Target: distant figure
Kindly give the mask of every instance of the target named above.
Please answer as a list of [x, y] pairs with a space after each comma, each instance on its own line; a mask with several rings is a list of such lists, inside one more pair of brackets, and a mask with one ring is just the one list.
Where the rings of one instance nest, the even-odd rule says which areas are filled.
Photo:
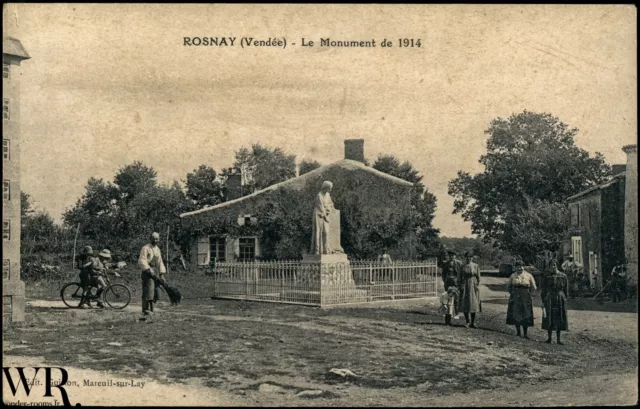
[[164, 276], [166, 273], [166, 269], [162, 259], [160, 248], [158, 246], [160, 239], [159, 233], [155, 232], [150, 235], [150, 243], [142, 247], [139, 258], [138, 264], [142, 271], [141, 275], [142, 281], [142, 311], [144, 315], [151, 315], [154, 311], [154, 304], [158, 299], [158, 287], [156, 280], [164, 281]]
[[541, 297], [544, 305], [542, 321], [542, 329], [548, 330], [548, 336], [547, 343], [551, 343], [553, 330], [556, 334], [557, 343], [562, 345], [561, 338], [561, 331], [568, 331], [567, 304], [567, 297], [569, 286], [567, 275], [557, 270], [553, 274], [543, 277], [541, 289]]
[[480, 280], [480, 273], [479, 266], [471, 261], [472, 256], [468, 251], [465, 255], [465, 263], [462, 268], [462, 276], [459, 283], [460, 287], [460, 306], [465, 318], [466, 323], [465, 326], [472, 328], [477, 328], [475, 325], [476, 313], [481, 312], [481, 304], [479, 288]]
[[85, 246], [81, 255], [78, 259], [78, 266], [80, 270], [79, 276], [83, 290], [83, 295], [79, 307], [90, 306], [90, 301], [89, 297], [91, 289], [91, 273], [92, 267], [94, 260], [94, 252], [91, 246]]
[[334, 183], [328, 181], [324, 181], [321, 190], [315, 198], [313, 214], [311, 254], [330, 254], [334, 251], [331, 247], [329, 231], [330, 227], [329, 216], [334, 207], [330, 194]]
[[521, 326], [523, 330], [523, 337], [528, 339], [527, 330], [534, 325], [533, 307], [531, 293], [535, 292], [537, 288], [534, 277], [524, 269], [522, 260], [517, 260], [515, 266], [515, 271], [509, 279], [508, 286], [508, 291], [510, 295], [508, 306], [506, 325], [516, 325], [517, 336], [521, 336]]
[[611, 275], [611, 284], [612, 301], [615, 303], [621, 301], [626, 294], [627, 290], [627, 260], [625, 259], [613, 268]]
[[392, 263], [392, 260], [389, 254], [388, 253], [386, 247], [383, 252], [383, 254], [378, 257], [378, 261], [379, 261], [383, 264], [388, 265]]
[[568, 258], [562, 265], [562, 269], [568, 280], [569, 286], [569, 296], [573, 299], [577, 294], [581, 286], [581, 282], [583, 278], [582, 269], [582, 265], [574, 260], [574, 257], [571, 253]]

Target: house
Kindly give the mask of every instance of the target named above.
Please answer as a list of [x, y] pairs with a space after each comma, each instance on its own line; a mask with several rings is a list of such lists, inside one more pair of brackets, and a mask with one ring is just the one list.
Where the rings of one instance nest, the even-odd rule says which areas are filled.
[[20, 237], [21, 233], [20, 157], [20, 92], [21, 62], [31, 58], [19, 40], [13, 37], [3, 36], [3, 121], [2, 125], [3, 143], [3, 158], [2, 162], [3, 174], [3, 243], [2, 250], [3, 258], [2, 262], [3, 272], [3, 321], [24, 321], [24, 299], [25, 289], [24, 282], [20, 280]]
[[[312, 206], [315, 195], [319, 191], [324, 180], [331, 180], [335, 184], [331, 194], [337, 210], [348, 199], [357, 201], [359, 210], [364, 213], [374, 214], [386, 220], [397, 212], [410, 212], [410, 201], [413, 184], [364, 165], [364, 140], [360, 139], [345, 140], [345, 159], [326, 165], [304, 174], [241, 197], [242, 177], [239, 173], [231, 174], [226, 182], [230, 200], [215, 206], [181, 214], [183, 226], [187, 226], [189, 231], [195, 232], [191, 238], [191, 265], [201, 268], [209, 265], [214, 258], [217, 262], [239, 260], [243, 261], [259, 259], [263, 256], [265, 241], [268, 237], [256, 228], [258, 221], [257, 210], [277, 192], [284, 190], [304, 193], [305, 202]], [[233, 225], [226, 229], [205, 227], [214, 224], [221, 224], [220, 220]], [[351, 217], [343, 213], [340, 225], [345, 234], [345, 218]], [[311, 207], [308, 208], [308, 227], [311, 228]], [[299, 244], [299, 238], [292, 238], [292, 244]], [[285, 213], [293, 210], [293, 204], [291, 210], [285, 208]], [[306, 226], [306, 219], [301, 223]]]
[[624, 245], [625, 239], [625, 210], [626, 172], [624, 166], [614, 165], [614, 176], [608, 181], [581, 192], [567, 199], [570, 213], [570, 222], [569, 233], [565, 244], [566, 252], [573, 255], [575, 260], [583, 265], [584, 271], [589, 277], [591, 283], [600, 289], [609, 278], [613, 267], [625, 257]]

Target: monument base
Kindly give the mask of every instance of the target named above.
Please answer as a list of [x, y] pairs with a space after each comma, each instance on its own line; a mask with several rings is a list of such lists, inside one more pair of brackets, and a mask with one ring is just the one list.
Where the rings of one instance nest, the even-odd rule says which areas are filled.
[[319, 296], [320, 305], [341, 303], [343, 299], [352, 298], [354, 293], [358, 292], [352, 273], [351, 265], [346, 254], [341, 253], [330, 254], [304, 255], [302, 262], [303, 270], [310, 272], [311, 279], [309, 281], [314, 283], [316, 288], [319, 280], [320, 287]]

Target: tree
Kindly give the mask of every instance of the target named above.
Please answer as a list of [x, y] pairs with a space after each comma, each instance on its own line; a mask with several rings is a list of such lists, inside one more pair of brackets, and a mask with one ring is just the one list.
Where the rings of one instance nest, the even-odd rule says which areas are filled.
[[606, 164], [601, 153], [596, 153], [594, 157], [575, 145], [574, 138], [579, 129], [569, 127], [550, 114], [525, 111], [507, 118], [496, 118], [485, 132], [489, 136], [486, 154], [481, 156], [479, 161], [485, 168], [484, 172], [473, 175], [459, 170], [457, 177], [449, 182], [449, 194], [455, 198], [453, 214], [461, 214], [464, 220], [472, 222], [472, 231], [488, 240], [495, 239], [508, 246], [504, 236], [507, 220], [519, 211], [527, 208], [528, 204], [539, 200], [555, 203], [564, 202], [569, 196], [602, 182], [610, 175], [610, 166]]
[[423, 178], [410, 162], [406, 161], [401, 163], [399, 159], [392, 155], [380, 155], [373, 164], [373, 168], [391, 175], [408, 181], [414, 184], [411, 193], [411, 221], [413, 230], [418, 242], [417, 248], [418, 252], [422, 257], [431, 256], [438, 254], [440, 249], [439, 236], [439, 229], [434, 228], [432, 224], [437, 206], [437, 199], [435, 195], [427, 190], [422, 182]]
[[306, 159], [301, 161], [298, 168], [299, 168], [299, 176], [300, 176], [311, 171], [316, 169], [322, 166], [318, 161], [312, 160], [306, 160]]
[[193, 201], [196, 207], [200, 208], [207, 206], [213, 206], [225, 201], [223, 184], [214, 169], [205, 165], [201, 165], [192, 172], [187, 174], [185, 183], [186, 185], [186, 196]]
[[250, 194], [253, 190], [260, 190], [277, 183], [287, 180], [296, 176], [295, 155], [287, 155], [281, 148], [270, 148], [257, 143], [252, 145], [251, 150], [243, 147], [236, 154], [234, 166], [242, 171], [245, 187], [247, 185], [246, 194]]
[[141, 161], [136, 161], [132, 164], [120, 168], [114, 178], [114, 183], [118, 188], [121, 198], [127, 202], [133, 199], [137, 195], [149, 189], [153, 189], [157, 184], [157, 173], [153, 168], [145, 166]]
[[512, 252], [522, 258], [526, 263], [533, 264], [538, 253], [544, 249], [546, 242], [556, 248], [561, 244], [569, 227], [569, 216], [567, 207], [563, 202], [555, 203], [539, 200], [531, 203], [527, 203], [527, 207], [521, 208], [507, 220], [504, 235]]

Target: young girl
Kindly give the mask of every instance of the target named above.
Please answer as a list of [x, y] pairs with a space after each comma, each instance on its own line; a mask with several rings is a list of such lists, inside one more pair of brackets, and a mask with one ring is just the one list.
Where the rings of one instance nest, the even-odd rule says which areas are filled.
[[445, 325], [452, 325], [451, 318], [452, 320], [452, 315], [457, 315], [457, 310], [459, 291], [456, 286], [449, 286], [447, 290], [441, 294], [440, 299], [441, 305], [440, 312], [444, 313], [445, 321]]

